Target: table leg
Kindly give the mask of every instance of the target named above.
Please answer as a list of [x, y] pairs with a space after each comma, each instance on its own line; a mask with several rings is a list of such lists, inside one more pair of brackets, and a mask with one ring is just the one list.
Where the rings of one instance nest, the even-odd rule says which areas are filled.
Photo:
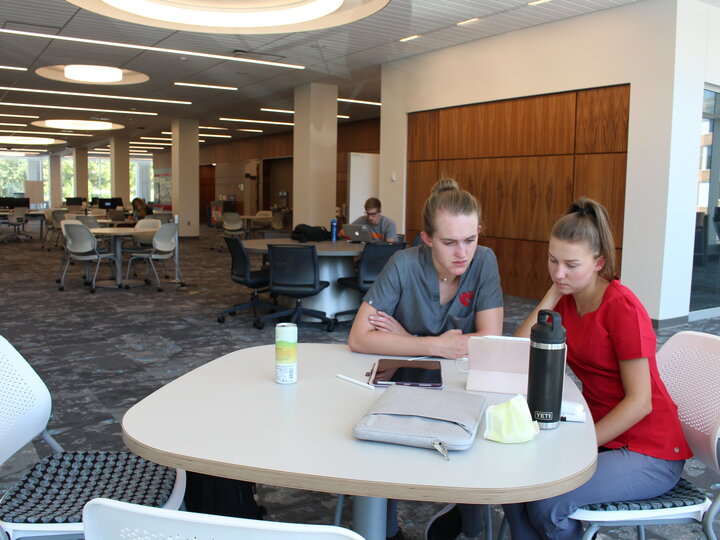
[[122, 282], [123, 278], [122, 273], [122, 244], [123, 236], [113, 236], [114, 244], [114, 248], [116, 271], [116, 280], [118, 288], [122, 288]]
[[386, 528], [387, 498], [369, 497], [353, 496], [353, 530], [362, 536], [367, 540], [384, 540], [386, 537]]

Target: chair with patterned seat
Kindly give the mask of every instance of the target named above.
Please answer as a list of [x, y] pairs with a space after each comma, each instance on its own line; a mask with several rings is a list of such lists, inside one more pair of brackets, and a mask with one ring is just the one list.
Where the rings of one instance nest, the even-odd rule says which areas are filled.
[[51, 411], [51, 396], [43, 381], [13, 346], [0, 335], [0, 456], [0, 465], [6, 462], [17, 452], [38, 437], [42, 437], [50, 449], [47, 456], [37, 463], [6, 491], [0, 500], [0, 537], [8, 536], [10, 540], [27, 537], [73, 535], [80, 537], [83, 533], [82, 513], [84, 505], [93, 498], [106, 497], [128, 502], [175, 509], [181, 507], [185, 489], [185, 472], [155, 464], [128, 452], [65, 451], [48, 432], [47, 426]]

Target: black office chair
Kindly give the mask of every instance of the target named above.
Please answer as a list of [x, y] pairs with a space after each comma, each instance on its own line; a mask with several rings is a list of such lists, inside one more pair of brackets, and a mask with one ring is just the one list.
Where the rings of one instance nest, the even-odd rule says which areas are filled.
[[[338, 283], [343, 286], [357, 290], [362, 294], [366, 293], [375, 281], [387, 262], [394, 253], [405, 248], [404, 242], [389, 244], [366, 244], [358, 264], [357, 276], [344, 277], [338, 278]], [[357, 308], [340, 312], [335, 314], [336, 321], [340, 316], [347, 315], [354, 315], [359, 310]]]
[[269, 271], [266, 267], [255, 271], [251, 270], [251, 262], [241, 239], [236, 236], [224, 238], [231, 256], [231, 280], [252, 289], [250, 301], [234, 306], [223, 311], [218, 316], [218, 323], [224, 323], [226, 314], [234, 315], [239, 310], [252, 308], [255, 322], [259, 320], [260, 315], [258, 311], [259, 308], [268, 308], [277, 311], [277, 306], [260, 300], [259, 293], [268, 291], [269, 279]]
[[291, 322], [299, 324], [303, 316], [310, 316], [320, 320], [326, 327], [327, 331], [334, 331], [335, 321], [327, 316], [326, 312], [302, 307], [301, 299], [316, 295], [329, 286], [329, 281], [319, 281], [319, 265], [315, 245], [272, 245], [268, 246], [270, 270], [269, 286], [270, 294], [284, 296], [297, 299], [295, 307], [274, 313], [264, 315], [254, 322], [254, 326], [259, 329], [263, 328], [265, 322], [289, 316]]

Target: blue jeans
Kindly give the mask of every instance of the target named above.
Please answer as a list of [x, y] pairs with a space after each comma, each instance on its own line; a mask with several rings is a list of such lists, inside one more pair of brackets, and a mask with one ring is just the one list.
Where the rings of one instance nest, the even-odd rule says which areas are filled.
[[550, 498], [526, 503], [508, 504], [503, 505], [505, 515], [508, 520], [513, 539], [524, 540], [575, 540], [582, 537], [583, 531], [580, 521], [567, 519], [578, 507], [589, 504], [617, 501], [651, 498], [662, 494], [671, 489], [677, 482], [683, 470], [684, 460], [673, 461], [655, 458], [621, 448], [599, 453], [596, 470], [593, 476], [583, 485], [567, 493]]

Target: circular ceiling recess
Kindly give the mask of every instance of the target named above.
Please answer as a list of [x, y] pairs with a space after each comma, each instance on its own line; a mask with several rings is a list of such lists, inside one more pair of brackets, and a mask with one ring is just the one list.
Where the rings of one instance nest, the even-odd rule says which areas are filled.
[[[149, 76], [140, 72], [125, 69], [121, 69], [122, 77], [119, 81], [106, 81], [95, 79], [90, 75], [85, 79], [66, 77], [66, 68], [76, 68], [80, 67], [91, 68], [96, 67], [105, 68], [108, 66], [72, 65], [52, 65], [36, 68], [35, 73], [40, 76], [48, 79], [70, 83], [81, 84], [106, 85], [122, 85], [143, 83], [149, 80]], [[67, 73], [72, 73], [72, 70]]]
[[387, 5], [390, 0], [66, 0], [71, 4], [102, 15], [129, 22], [170, 29], [198, 32], [238, 34], [262, 34], [287, 33], [322, 29], [347, 24], [364, 18], [377, 12]]
[[106, 121], [83, 120], [67, 119], [50, 119], [44, 120], [32, 121], [31, 124], [35, 126], [48, 128], [68, 130], [78, 130], [99, 131], [121, 129], [125, 127], [124, 125]]

